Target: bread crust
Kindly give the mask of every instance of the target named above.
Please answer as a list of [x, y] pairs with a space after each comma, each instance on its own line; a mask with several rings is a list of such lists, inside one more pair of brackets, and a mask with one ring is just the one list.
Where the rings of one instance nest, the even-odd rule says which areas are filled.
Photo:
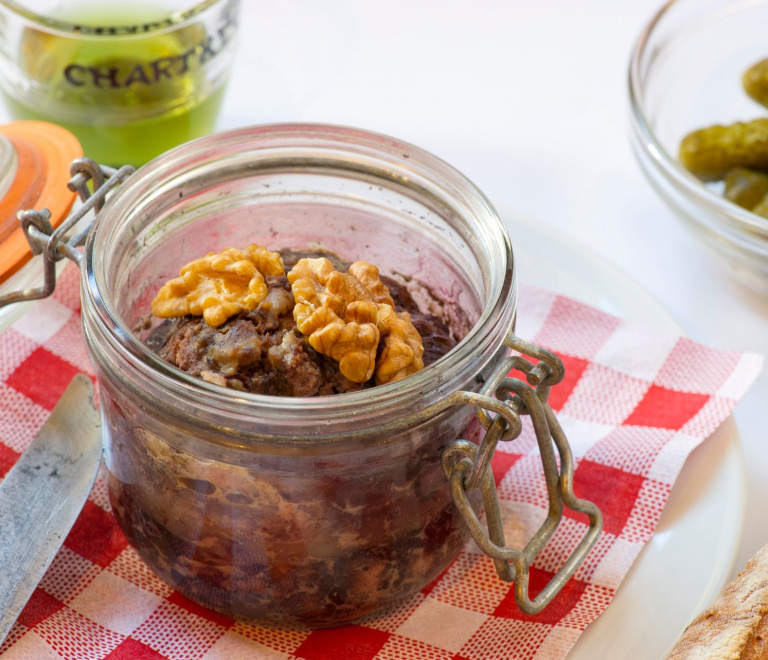
[[688, 626], [668, 657], [668, 660], [768, 660], [768, 545], [760, 550], [748, 563], [744, 571], [728, 585], [712, 606], [706, 609]]

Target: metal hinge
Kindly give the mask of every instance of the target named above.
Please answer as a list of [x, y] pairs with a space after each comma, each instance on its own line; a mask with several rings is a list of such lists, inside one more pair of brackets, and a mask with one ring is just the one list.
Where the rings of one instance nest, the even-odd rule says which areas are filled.
[[[0, 296], [0, 308], [9, 304], [45, 298], [52, 294], [56, 285], [56, 263], [67, 258], [80, 265], [83, 254], [78, 248], [84, 245], [93, 223], [92, 219], [70, 236], [71, 231], [93, 210], [94, 217], [102, 208], [109, 193], [128, 178], [135, 171], [132, 166], [124, 166], [118, 170], [105, 166], [101, 166], [91, 159], [79, 158], [72, 162], [70, 168], [71, 178], [68, 184], [70, 190], [78, 193], [83, 204], [70, 214], [60, 226], [54, 229], [50, 221], [51, 214], [47, 209], [19, 211], [18, 216], [23, 231], [33, 254], [43, 258], [43, 286], [12, 292]], [[93, 192], [89, 188], [89, 182], [92, 182]]]
[[[493, 558], [497, 573], [502, 580], [515, 583], [515, 598], [518, 606], [525, 614], [536, 614], [547, 606], [572, 576], [595, 544], [602, 529], [602, 514], [594, 503], [576, 497], [573, 488], [574, 463], [570, 447], [563, 431], [547, 401], [550, 388], [560, 382], [564, 376], [563, 362], [550, 351], [524, 341], [510, 333], [504, 342], [520, 354], [508, 357], [500, 363], [479, 394], [463, 392], [464, 402], [477, 407], [477, 417], [487, 431], [480, 445], [461, 439], [450, 442], [443, 453], [442, 462], [457, 507], [467, 525], [474, 540], [483, 552]], [[545, 521], [523, 550], [506, 546], [499, 501], [490, 463], [498, 442], [515, 440], [522, 431], [522, 415], [530, 416], [538, 443], [549, 501], [548, 513]], [[588, 516], [589, 526], [582, 540], [557, 573], [533, 600], [529, 594], [529, 576], [530, 566], [557, 529], [565, 507]], [[480, 488], [485, 509], [487, 531], [476, 514], [466, 494]], [[509, 376], [515, 370], [525, 376], [525, 381]], [[521, 356], [527, 356], [540, 360], [535, 364]], [[560, 457], [559, 470], [555, 454], [555, 447]], [[493, 418], [489, 411], [497, 413]]]

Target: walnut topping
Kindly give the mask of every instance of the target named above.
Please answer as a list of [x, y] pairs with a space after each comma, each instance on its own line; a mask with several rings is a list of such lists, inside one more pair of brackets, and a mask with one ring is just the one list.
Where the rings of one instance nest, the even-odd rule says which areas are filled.
[[380, 334], [375, 324], [369, 323], [343, 322], [330, 308], [320, 307], [312, 312], [300, 327], [315, 328], [309, 335], [309, 343], [314, 349], [338, 362], [340, 373], [353, 382], [361, 383], [370, 379], [374, 372], [377, 350]]
[[411, 322], [411, 318], [408, 312], [396, 313], [393, 308], [382, 304], [379, 308], [379, 313], [377, 323], [383, 337], [383, 347], [377, 363], [376, 372], [376, 383], [381, 384], [398, 380], [421, 370], [424, 366], [422, 356], [424, 351], [421, 337]]
[[217, 254], [213, 253], [191, 262], [182, 268], [179, 277], [171, 280], [162, 287], [152, 303], [152, 313], [159, 318], [181, 317], [190, 314], [204, 317], [205, 321], [212, 327], [218, 327], [230, 317], [243, 311], [250, 312], [267, 297], [269, 290], [264, 280], [265, 276], [280, 276], [286, 273], [280, 253], [271, 252], [260, 246], [254, 244], [241, 251], [235, 248], [228, 248]]
[[361, 283], [370, 294], [374, 302], [382, 303], [394, 308], [394, 302], [387, 287], [379, 278], [379, 271], [377, 267], [366, 262], [359, 261], [351, 264], [348, 270], [350, 275]]
[[[423, 348], [420, 335], [413, 325], [407, 312], [395, 313], [393, 301], [386, 286], [380, 281], [378, 268], [365, 262], [351, 264], [348, 275], [335, 270], [327, 258], [314, 259], [301, 259], [287, 275], [296, 301], [294, 316], [299, 330], [308, 337], [313, 348], [339, 362], [339, 369], [344, 376], [354, 382], [365, 382], [375, 374], [377, 385], [398, 380], [423, 368]], [[383, 346], [379, 353], [379, 341]]]

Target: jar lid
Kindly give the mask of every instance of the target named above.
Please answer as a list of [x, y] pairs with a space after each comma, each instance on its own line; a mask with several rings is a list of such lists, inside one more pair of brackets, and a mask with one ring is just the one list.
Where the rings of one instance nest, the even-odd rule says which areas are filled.
[[68, 190], [67, 185], [70, 178], [69, 165], [71, 161], [83, 155], [82, 148], [77, 138], [64, 128], [44, 122], [32, 121], [18, 121], [0, 126], [0, 284], [6, 281], [31, 259], [32, 252], [17, 219], [17, 212], [24, 209], [48, 209], [51, 214], [50, 222], [54, 228], [61, 224], [73, 205], [77, 193]]

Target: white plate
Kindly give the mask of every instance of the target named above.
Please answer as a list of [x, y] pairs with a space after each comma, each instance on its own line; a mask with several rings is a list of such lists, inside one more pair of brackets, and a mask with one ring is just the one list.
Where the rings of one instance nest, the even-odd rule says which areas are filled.
[[[568, 656], [568, 660], [659, 660], [665, 657], [688, 623], [717, 596], [731, 575], [743, 527], [746, 496], [746, 477], [737, 428], [730, 417], [717, 432], [691, 454], [673, 488], [655, 534], [640, 554], [607, 610], [583, 634]], [[599, 256], [545, 225], [503, 213], [512, 239], [520, 281], [559, 292], [624, 318], [646, 322], [684, 334], [682, 330], [666, 310], [636, 282]]]

